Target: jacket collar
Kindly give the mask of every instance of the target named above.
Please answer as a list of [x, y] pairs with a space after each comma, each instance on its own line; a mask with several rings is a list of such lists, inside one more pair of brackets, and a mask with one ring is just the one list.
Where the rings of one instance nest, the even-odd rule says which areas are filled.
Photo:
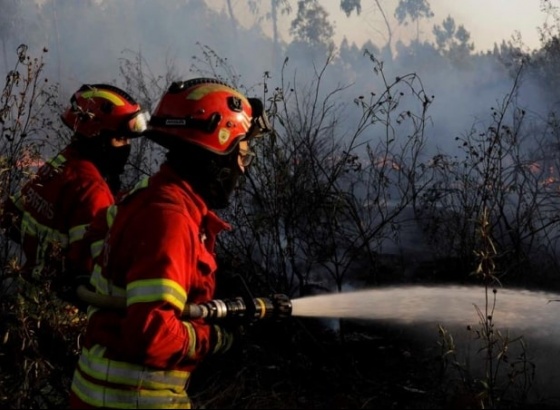
[[209, 209], [202, 197], [195, 192], [187, 181], [182, 178], [167, 164], [163, 163], [160, 168], [160, 171], [154, 175], [154, 178], [170, 181], [181, 189], [191, 200], [193, 207], [189, 211], [196, 219], [198, 224], [208, 231], [217, 233], [223, 230], [232, 230], [232, 226], [219, 217], [213, 210]]

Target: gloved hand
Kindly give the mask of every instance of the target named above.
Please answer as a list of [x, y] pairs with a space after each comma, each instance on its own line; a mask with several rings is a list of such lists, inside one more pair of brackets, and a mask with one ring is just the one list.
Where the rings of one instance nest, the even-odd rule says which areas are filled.
[[66, 302], [71, 304], [78, 308], [80, 312], [86, 313], [89, 305], [78, 297], [77, 292], [78, 287], [84, 285], [82, 286], [90, 287], [89, 282], [91, 276], [84, 274], [74, 274], [76, 275], [69, 276], [66, 284], [62, 285], [57, 293], [60, 298]]
[[243, 338], [246, 332], [245, 326], [241, 324], [211, 324], [212, 328], [211, 329], [212, 341], [213, 347], [212, 354], [222, 354], [227, 352], [231, 349], [235, 342], [239, 342], [239, 340]]
[[79, 275], [75, 276], [73, 283], [73, 292], [76, 300], [75, 304], [81, 312], [87, 312], [88, 307], [89, 305], [78, 297], [77, 290], [79, 286], [84, 286], [91, 289], [90, 280], [90, 275], [84, 275]]

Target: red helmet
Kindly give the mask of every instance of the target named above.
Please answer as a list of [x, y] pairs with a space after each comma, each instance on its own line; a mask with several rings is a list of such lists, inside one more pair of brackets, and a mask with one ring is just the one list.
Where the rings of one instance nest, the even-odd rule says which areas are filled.
[[103, 133], [115, 134], [129, 138], [140, 136], [146, 129], [149, 113], [144, 111], [141, 107], [132, 97], [122, 90], [114, 86], [103, 84], [94, 84], [92, 85], [84, 85], [71, 97], [70, 106], [61, 116], [62, 121], [77, 134], [88, 138], [97, 136]]
[[220, 80], [209, 78], [197, 78], [183, 82], [174, 82], [160, 100], [149, 122], [149, 137], [158, 143], [168, 148], [175, 147], [177, 142], [185, 142], [197, 145], [219, 155], [227, 155], [236, 147], [240, 140], [249, 137], [253, 128], [253, 101]]

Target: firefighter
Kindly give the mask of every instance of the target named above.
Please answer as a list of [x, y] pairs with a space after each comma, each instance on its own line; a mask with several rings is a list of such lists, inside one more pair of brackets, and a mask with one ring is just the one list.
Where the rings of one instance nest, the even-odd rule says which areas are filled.
[[151, 117], [145, 136], [167, 149], [165, 160], [156, 173], [142, 181], [104, 216], [110, 227], [89, 284], [99, 295], [125, 297], [127, 310], [113, 310], [90, 306], [88, 310], [88, 323], [78, 364], [74, 373], [70, 396], [70, 408], [192, 408], [187, 388], [191, 374], [207, 355], [226, 352], [231, 347], [232, 333], [218, 325], [205, 323], [202, 319], [183, 320], [180, 316], [186, 303], [199, 303], [211, 300], [214, 295], [216, 270], [215, 245], [217, 234], [232, 227], [214, 211], [225, 208], [240, 176], [246, 171], [254, 155], [249, 148], [254, 138], [268, 132], [270, 128], [260, 100], [247, 97], [224, 82], [211, 78], [198, 78], [174, 83], [163, 95]]
[[113, 204], [119, 187], [120, 178], [130, 153], [130, 138], [141, 136], [146, 127], [149, 115], [131, 96], [117, 87], [105, 84], [84, 85], [71, 96], [69, 107], [61, 115], [62, 122], [73, 131], [71, 142], [56, 155], [39, 168], [37, 174], [17, 192], [6, 199], [3, 205], [1, 224], [10, 238], [21, 245], [25, 259], [21, 275], [29, 281], [42, 284], [51, 283], [54, 290], [69, 296], [75, 272], [90, 272], [92, 267], [82, 249], [80, 242], [87, 226], [98, 212]]

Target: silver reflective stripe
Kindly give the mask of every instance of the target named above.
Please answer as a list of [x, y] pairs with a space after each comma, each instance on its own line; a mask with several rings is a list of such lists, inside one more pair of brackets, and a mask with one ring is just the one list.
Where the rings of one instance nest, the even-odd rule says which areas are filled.
[[173, 370], [167, 371], [159, 370], [126, 362], [108, 359], [103, 356], [106, 350], [103, 346], [95, 345], [89, 350], [84, 348], [80, 357], [79, 362], [80, 369], [89, 376], [97, 380], [150, 390], [168, 390], [179, 392], [184, 391], [186, 383], [190, 376], [190, 372]]
[[137, 182], [133, 189], [131, 190], [122, 197], [122, 199], [123, 199], [132, 194], [135, 192], [147, 187], [149, 184], [149, 177], [144, 177], [144, 178]]
[[91, 254], [94, 259], [98, 257], [101, 254], [102, 248], [103, 250], [104, 240], [102, 239], [92, 243], [90, 246], [90, 250]]
[[157, 278], [152, 279], [138, 280], [127, 284], [127, 306], [135, 303], [159, 301], [166, 301], [181, 310], [183, 310], [186, 302], [187, 296], [185, 289], [175, 281], [169, 279]]
[[[69, 242], [69, 236], [66, 234], [45, 225], [40, 224], [30, 213], [25, 210], [25, 199], [20, 191], [11, 197], [16, 207], [22, 212], [21, 231], [22, 238], [26, 235], [35, 236], [39, 244], [36, 251], [35, 260], [35, 265], [32, 271], [33, 276], [40, 274], [44, 267], [46, 254], [51, 248], [57, 247], [63, 249], [67, 249]], [[59, 154], [48, 162], [55, 170], [67, 161], [63, 154]]]
[[193, 325], [189, 322], [182, 322], [186, 329], [188, 334], [189, 348], [188, 346], [187, 356], [190, 358], [195, 358], [197, 341], [196, 332]]
[[59, 244], [64, 247], [68, 247], [68, 235], [54, 229], [41, 224], [29, 213], [25, 212], [22, 217], [22, 234], [29, 234], [33, 236], [36, 236], [51, 243], [55, 243]]
[[[95, 288], [96, 292], [102, 295], [106, 295], [117, 296], [125, 298], [126, 296], [126, 291], [124, 288], [116, 286], [111, 282], [104, 278], [101, 273], [102, 269], [99, 264], [95, 264], [92, 270], [90, 277], [90, 284]], [[87, 311], [88, 320], [95, 313], [101, 309], [89, 304]]]
[[24, 204], [23, 197], [21, 191], [11, 196], [11, 198], [14, 204], [17, 208], [19, 210], [23, 213], [24, 211]]
[[107, 295], [123, 297], [127, 296], [126, 290], [124, 288], [116, 286], [105, 278], [103, 276], [101, 273], [101, 268], [99, 264], [95, 264], [90, 277], [90, 284], [94, 286], [95, 290], [99, 293], [103, 295]]
[[231, 347], [233, 343], [233, 336], [231, 333], [224, 331], [221, 327], [217, 325], [213, 325], [213, 331], [216, 337], [216, 342], [213, 349], [212, 353], [214, 354], [220, 352], [227, 352]]
[[[94, 259], [98, 257], [101, 253], [103, 249], [105, 238], [103, 238], [91, 243], [90, 248], [90, 253]], [[107, 226], [108, 231], [111, 227], [117, 214], [117, 206], [113, 204], [108, 207], [105, 214]]]
[[32, 271], [33, 276], [39, 275], [45, 266], [45, 258], [47, 253], [54, 248], [68, 249], [68, 235], [62, 233], [56, 230], [36, 222], [38, 221], [28, 213], [24, 212], [22, 217], [21, 228], [21, 236], [23, 237], [27, 235], [36, 237], [38, 241], [35, 258], [35, 265]]
[[69, 231], [69, 242], [70, 244], [77, 241], [82, 239], [86, 231], [88, 224], [84, 224], [82, 225], [78, 225], [74, 227], [72, 227]]
[[116, 205], [112, 205], [107, 208], [106, 216], [107, 226], [110, 228], [112, 225], [117, 214], [118, 209]]
[[93, 406], [99, 407], [112, 408], [167, 409], [191, 409], [191, 402], [185, 390], [181, 392], [176, 392], [168, 390], [149, 390], [143, 389], [131, 390], [127, 390], [102, 386], [84, 379], [80, 372], [76, 370], [72, 383], [71, 389], [82, 401]]
[[59, 154], [56, 156], [48, 162], [51, 166], [55, 168], [55, 169], [59, 167], [66, 162], [66, 158], [61, 154]]

